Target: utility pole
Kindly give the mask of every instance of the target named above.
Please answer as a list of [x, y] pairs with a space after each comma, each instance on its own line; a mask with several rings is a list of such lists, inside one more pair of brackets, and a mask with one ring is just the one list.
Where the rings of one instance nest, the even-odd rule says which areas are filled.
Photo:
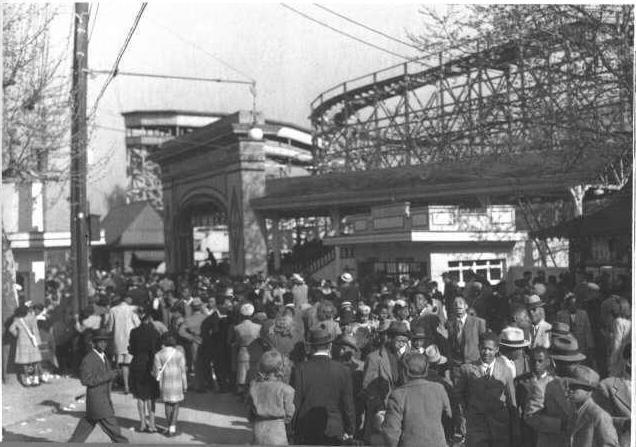
[[87, 220], [87, 137], [87, 74], [89, 3], [75, 3], [73, 70], [72, 77], [71, 164], [70, 186], [71, 198], [71, 254], [73, 297], [73, 309], [75, 314], [87, 306], [88, 290], [88, 248], [89, 240]]

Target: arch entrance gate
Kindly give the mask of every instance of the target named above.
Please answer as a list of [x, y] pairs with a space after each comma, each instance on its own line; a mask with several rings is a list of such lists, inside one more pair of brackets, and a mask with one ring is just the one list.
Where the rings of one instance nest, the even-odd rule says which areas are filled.
[[226, 215], [229, 235], [230, 273], [234, 275], [253, 274], [266, 271], [267, 265], [264, 221], [255, 214], [249, 204], [250, 198], [263, 196], [265, 184], [265, 140], [250, 139], [248, 133], [255, 123], [267, 133], [267, 125], [259, 114], [254, 121], [250, 112], [240, 112], [227, 116], [194, 133], [167, 142], [151, 158], [161, 166], [164, 201], [164, 226], [167, 271], [172, 273], [184, 271], [193, 265], [192, 213], [220, 213]]

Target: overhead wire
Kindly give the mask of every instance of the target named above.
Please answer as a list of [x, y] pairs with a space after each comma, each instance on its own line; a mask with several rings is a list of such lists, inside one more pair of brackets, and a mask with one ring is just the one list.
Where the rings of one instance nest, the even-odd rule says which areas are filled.
[[330, 25], [324, 22], [314, 18], [309, 15], [298, 10], [284, 3], [281, 3], [281, 7], [282, 6], [303, 17], [309, 20], [334, 31], [368, 46], [372, 47], [376, 49], [384, 52], [391, 55], [410, 61], [414, 60], [420, 57], [408, 57], [374, 44], [365, 40], [345, 32]]
[[94, 115], [99, 102], [103, 96], [108, 86], [117, 74], [119, 64], [138, 26], [140, 20], [148, 4], [143, 2], [140, 8], [122, 46], [117, 56], [109, 75], [103, 85], [98, 95], [88, 116]]
[[372, 32], [382, 36], [393, 41], [412, 48], [418, 50], [422, 50], [418, 46], [409, 43], [394, 37], [390, 35], [369, 26], [357, 21], [317, 3], [314, 3], [314, 5], [328, 12], [349, 22], [359, 26]]
[[[88, 41], [90, 42], [91, 39], [94, 31], [97, 17], [98, 15], [100, 2], [97, 2], [94, 17], [93, 15], [93, 20], [90, 32], [89, 31]], [[89, 9], [89, 18], [91, 13], [92, 7], [92, 3]]]
[[246, 78], [253, 83], [255, 82], [255, 79], [250, 75], [235, 67], [218, 56], [212, 53], [199, 45], [193, 41], [183, 37], [168, 27], [162, 24], [151, 18], [149, 18], [150, 22], [163, 29], [170, 33], [183, 42], [188, 44], [201, 51], [209, 56], [226, 67]]

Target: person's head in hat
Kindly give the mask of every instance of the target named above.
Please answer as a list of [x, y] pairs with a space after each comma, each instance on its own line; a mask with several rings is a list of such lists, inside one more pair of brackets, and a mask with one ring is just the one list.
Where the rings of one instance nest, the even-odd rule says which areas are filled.
[[501, 330], [499, 345], [499, 349], [501, 354], [506, 356], [510, 360], [514, 361], [520, 359], [524, 354], [524, 350], [530, 345], [529, 341], [525, 339], [524, 331], [520, 328], [509, 326]]
[[102, 328], [103, 329], [98, 329], [93, 331], [91, 335], [91, 342], [95, 350], [101, 353], [105, 352], [112, 337], [111, 333], [106, 330]]
[[493, 332], [489, 331], [484, 333], [480, 335], [479, 340], [479, 348], [480, 358], [482, 362], [487, 365], [491, 365], [494, 361], [499, 351], [499, 337]]
[[370, 319], [371, 312], [371, 308], [369, 305], [362, 303], [358, 308], [358, 321], [363, 324], [367, 323]]
[[258, 376], [257, 381], [267, 381], [282, 380], [283, 376], [283, 359], [281, 354], [276, 349], [264, 352], [259, 362], [258, 371]]
[[571, 314], [576, 314], [576, 313], [578, 309], [578, 301], [576, 295], [573, 293], [568, 293], [564, 298], [564, 306], [567, 311]]
[[193, 313], [200, 312], [202, 311], [203, 307], [203, 301], [198, 297], [195, 298], [194, 297], [190, 303], [190, 306], [193, 312]]
[[530, 316], [527, 309], [524, 305], [518, 305], [512, 312], [512, 321], [511, 325], [518, 327], [525, 331], [529, 331], [532, 325], [532, 320], [531, 322]]
[[531, 320], [534, 325], [538, 324], [545, 319], [544, 305], [545, 304], [538, 295], [531, 295], [525, 298], [525, 303]]
[[411, 336], [411, 347], [412, 351], [416, 351], [424, 354], [425, 349], [430, 343], [431, 341], [425, 329], [422, 325], [417, 325], [412, 329]]
[[565, 377], [569, 375], [572, 369], [586, 359], [585, 355], [580, 353], [578, 343], [575, 337], [571, 334], [552, 337], [551, 344], [549, 351], [556, 368], [557, 375]]
[[316, 311], [316, 316], [319, 321], [323, 321], [334, 320], [337, 315], [337, 311], [335, 305], [330, 301], [326, 300], [319, 304]]
[[424, 355], [426, 356], [429, 367], [429, 369], [437, 373], [440, 377], [444, 377], [446, 372], [448, 369], [448, 360], [446, 356], [441, 355], [439, 348], [436, 344], [431, 344], [425, 348]]
[[405, 321], [408, 319], [410, 312], [409, 307], [405, 300], [399, 299], [395, 301], [393, 309], [394, 317], [399, 321]]
[[406, 322], [398, 321], [392, 321], [387, 331], [388, 341], [388, 348], [394, 353], [401, 357], [403, 355], [407, 352], [409, 344], [410, 332]]
[[409, 380], [413, 380], [425, 378], [427, 374], [428, 368], [428, 364], [426, 356], [418, 352], [412, 352], [405, 356], [406, 374]]
[[574, 405], [578, 409], [591, 398], [592, 393], [599, 385], [600, 378], [597, 372], [587, 366], [581, 365], [577, 365], [571, 369], [570, 375], [566, 382], [566, 396]]
[[571, 334], [570, 327], [568, 323], [557, 321], [552, 324], [552, 327], [551, 332], [552, 336], [566, 336]]
[[329, 356], [331, 353], [331, 347], [333, 340], [331, 332], [324, 323], [319, 323], [310, 330], [308, 342], [309, 348], [313, 356], [314, 355], [325, 355]]
[[415, 309], [415, 315], [420, 315], [424, 314], [431, 313], [433, 308], [432, 301], [431, 297], [422, 292], [416, 292], [413, 297], [413, 301]]
[[305, 281], [301, 275], [297, 273], [293, 273], [291, 277], [291, 279], [292, 283], [297, 284], [304, 284]]
[[546, 374], [550, 373], [552, 363], [551, 356], [549, 350], [543, 347], [537, 347], [530, 351], [530, 369], [533, 374], [538, 378], [542, 378]]
[[387, 305], [383, 303], [380, 303], [376, 308], [375, 312], [377, 316], [378, 322], [382, 322], [386, 321], [390, 319], [390, 313], [389, 309]]
[[334, 359], [344, 362], [348, 362], [352, 360], [351, 359], [356, 357], [360, 350], [359, 349], [356, 339], [353, 335], [344, 333], [337, 337], [334, 343]]
[[248, 319], [251, 319], [254, 313], [255, 309], [253, 304], [248, 302], [244, 303], [240, 306], [239, 311], [242, 320]]
[[453, 306], [454, 314], [456, 318], [465, 318], [463, 317], [467, 315], [468, 306], [465, 299], [463, 297], [459, 296], [453, 299]]

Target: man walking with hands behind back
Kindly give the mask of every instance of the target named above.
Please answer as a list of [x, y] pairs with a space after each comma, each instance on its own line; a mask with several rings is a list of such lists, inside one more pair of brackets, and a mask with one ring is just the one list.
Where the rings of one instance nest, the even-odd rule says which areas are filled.
[[112, 370], [104, 352], [110, 339], [110, 334], [102, 329], [96, 331], [92, 338], [93, 347], [81, 362], [79, 377], [82, 384], [87, 387], [86, 398], [86, 414], [79, 422], [73, 434], [68, 442], [85, 442], [97, 423], [110, 438], [113, 443], [128, 443], [128, 439], [121, 434], [121, 430], [114, 415], [114, 411], [110, 394], [111, 382], [119, 375], [119, 370]]

